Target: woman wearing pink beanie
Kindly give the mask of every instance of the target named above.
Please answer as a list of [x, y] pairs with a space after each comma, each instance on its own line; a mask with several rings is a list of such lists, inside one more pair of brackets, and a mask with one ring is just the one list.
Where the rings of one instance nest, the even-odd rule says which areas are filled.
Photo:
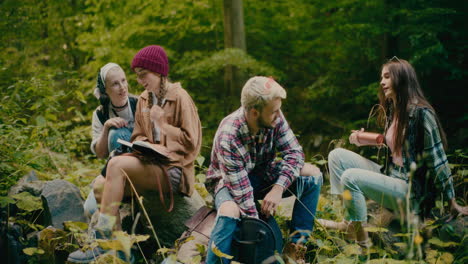
[[[190, 95], [181, 87], [180, 83], [171, 83], [168, 79], [169, 66], [167, 56], [163, 48], [154, 44], [142, 49], [134, 56], [131, 66], [137, 76], [137, 82], [146, 89], [139, 97], [135, 115], [135, 125], [131, 141], [144, 141], [153, 145], [167, 153], [170, 159], [170, 163], [162, 163], [150, 155], [144, 155], [136, 153], [127, 153], [111, 158], [108, 162], [105, 174], [106, 179], [103, 192], [100, 213], [97, 223], [93, 230], [98, 238], [110, 238], [118, 213], [119, 205], [123, 198], [131, 193], [130, 185], [127, 181], [126, 174], [138, 192], [149, 190], [154, 190], [158, 191], [161, 201], [169, 212], [173, 207], [173, 195], [182, 195], [191, 196], [194, 190], [195, 179], [194, 174], [194, 162], [200, 150], [201, 144], [201, 125], [196, 107]], [[106, 251], [98, 247], [84, 252], [76, 251], [69, 255], [68, 261], [76, 263], [88, 263]]]

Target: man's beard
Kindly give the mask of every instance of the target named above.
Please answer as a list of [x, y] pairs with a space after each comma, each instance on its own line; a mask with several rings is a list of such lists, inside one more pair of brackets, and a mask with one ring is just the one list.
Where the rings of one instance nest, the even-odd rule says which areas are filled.
[[258, 123], [258, 127], [263, 128], [270, 129], [274, 128], [273, 122], [266, 122], [263, 118], [259, 118]]

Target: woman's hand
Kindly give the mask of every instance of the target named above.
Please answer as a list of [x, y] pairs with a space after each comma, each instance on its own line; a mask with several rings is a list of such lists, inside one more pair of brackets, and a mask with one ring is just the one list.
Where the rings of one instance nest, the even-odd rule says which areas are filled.
[[352, 130], [352, 132], [350, 136], [349, 137], [349, 141], [350, 143], [355, 145], [358, 146], [362, 146], [358, 141], [357, 137], [360, 132], [364, 132], [364, 128], [361, 128], [361, 130]]
[[107, 130], [113, 127], [118, 128], [124, 127], [128, 125], [127, 121], [120, 117], [115, 117], [107, 120], [104, 124], [104, 126]]
[[455, 198], [452, 198], [450, 201], [450, 212], [451, 216], [450, 217], [446, 222], [448, 222], [452, 220], [453, 218], [459, 216], [457, 215], [461, 215], [465, 216], [468, 215], [468, 207], [466, 206], [462, 206], [458, 205]]
[[167, 121], [165, 117], [165, 111], [161, 107], [157, 105], [153, 105], [153, 106], [150, 111], [150, 114], [151, 120], [155, 122], [161, 127], [167, 123]]

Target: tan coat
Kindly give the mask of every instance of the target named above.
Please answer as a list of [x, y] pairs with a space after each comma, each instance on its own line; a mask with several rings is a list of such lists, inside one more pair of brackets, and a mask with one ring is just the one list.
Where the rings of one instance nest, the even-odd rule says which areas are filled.
[[[169, 84], [166, 96], [166, 103], [162, 106], [169, 125], [165, 130], [161, 130], [160, 139], [160, 144], [168, 148], [171, 153], [170, 157], [174, 162], [170, 165], [182, 168], [182, 174], [179, 191], [186, 195], [191, 196], [193, 192], [195, 183], [194, 168], [194, 162], [199, 153], [202, 139], [201, 124], [196, 106], [188, 93], [181, 87], [180, 83]], [[150, 117], [150, 110], [148, 107], [148, 92], [144, 91], [140, 96], [137, 106], [135, 118], [135, 125], [131, 140], [149, 141], [150, 143], [154, 143], [153, 138], [153, 129]]]

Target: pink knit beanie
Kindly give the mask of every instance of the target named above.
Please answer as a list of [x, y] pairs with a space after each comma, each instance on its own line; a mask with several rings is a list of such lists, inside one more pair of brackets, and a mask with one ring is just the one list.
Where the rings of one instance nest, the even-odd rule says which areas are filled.
[[162, 47], [157, 45], [152, 45], [144, 48], [139, 51], [133, 58], [131, 66], [132, 70], [138, 67], [143, 68], [162, 75], [167, 76], [169, 71], [169, 67], [167, 55]]

